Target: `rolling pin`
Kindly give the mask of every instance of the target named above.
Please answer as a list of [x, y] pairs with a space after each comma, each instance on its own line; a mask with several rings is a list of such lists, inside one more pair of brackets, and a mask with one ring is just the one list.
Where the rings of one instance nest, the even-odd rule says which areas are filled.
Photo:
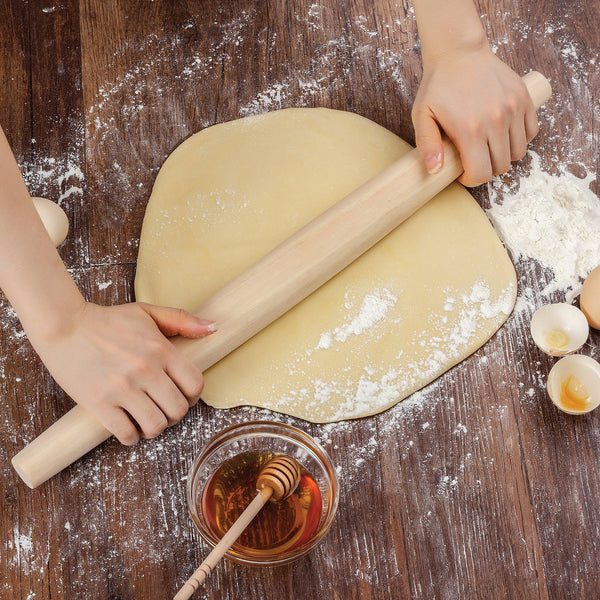
[[[451, 142], [444, 138], [444, 167], [436, 174], [427, 174], [417, 150], [411, 151], [295, 233], [197, 308], [195, 314], [218, 323], [219, 331], [207, 337], [193, 340], [177, 337], [171, 340], [202, 371], [209, 368], [308, 296], [383, 238], [464, 172], [458, 152]], [[13, 467], [28, 486], [35, 488], [109, 438], [111, 434], [88, 411], [77, 405], [21, 451], [12, 460]], [[537, 110], [551, 96], [550, 83], [539, 72], [531, 72], [523, 78]]]

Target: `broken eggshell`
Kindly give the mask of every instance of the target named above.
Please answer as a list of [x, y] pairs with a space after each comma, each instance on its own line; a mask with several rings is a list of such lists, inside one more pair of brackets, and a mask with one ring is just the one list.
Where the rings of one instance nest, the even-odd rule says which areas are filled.
[[600, 364], [590, 357], [578, 354], [562, 358], [554, 365], [549, 374], [547, 384], [547, 391], [552, 401], [560, 410], [569, 414], [584, 414], [600, 406]]
[[530, 326], [531, 334], [536, 345], [544, 352], [553, 356], [565, 356], [573, 353], [580, 349], [587, 340], [589, 333], [589, 326], [585, 315], [575, 306], [565, 303], [558, 303], [544, 306], [534, 313]]

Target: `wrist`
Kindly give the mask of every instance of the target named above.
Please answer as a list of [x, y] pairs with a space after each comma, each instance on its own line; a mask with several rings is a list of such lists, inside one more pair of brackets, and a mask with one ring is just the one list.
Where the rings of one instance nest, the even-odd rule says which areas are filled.
[[484, 53], [491, 53], [491, 49], [483, 28], [474, 26], [468, 31], [463, 30], [460, 36], [450, 36], [445, 40], [440, 40], [434, 45], [422, 45], [422, 54], [423, 68], [424, 72], [431, 70], [443, 63], [450, 62], [455, 62], [461, 59]]
[[56, 278], [48, 282], [43, 296], [36, 294], [31, 294], [13, 299], [8, 295], [11, 302], [32, 345], [39, 353], [39, 346], [51, 345], [71, 334], [87, 304], [84, 298], [67, 271], [64, 267], [62, 271], [56, 273]]

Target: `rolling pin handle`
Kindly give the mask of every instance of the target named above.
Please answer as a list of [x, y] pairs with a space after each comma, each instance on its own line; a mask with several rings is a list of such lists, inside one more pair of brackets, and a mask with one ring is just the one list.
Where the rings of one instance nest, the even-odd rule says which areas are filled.
[[522, 78], [532, 99], [535, 108], [538, 109], [551, 97], [552, 91], [551, 84], [545, 76], [536, 71], [531, 71]]

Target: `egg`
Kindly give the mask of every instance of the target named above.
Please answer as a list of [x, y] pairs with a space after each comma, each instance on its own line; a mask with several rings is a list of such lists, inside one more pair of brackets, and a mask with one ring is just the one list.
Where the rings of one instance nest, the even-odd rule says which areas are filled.
[[34, 197], [32, 199], [35, 207], [51, 239], [55, 246], [59, 246], [66, 238], [69, 227], [68, 219], [65, 213], [56, 203], [44, 198]]
[[600, 364], [590, 357], [578, 354], [562, 358], [554, 365], [549, 374], [547, 384], [547, 391], [552, 401], [561, 411], [571, 414], [584, 414], [600, 406]]
[[530, 328], [532, 337], [536, 345], [544, 352], [553, 356], [564, 356], [576, 352], [587, 340], [589, 333], [589, 326], [584, 313], [574, 306], [566, 303], [557, 303], [544, 306], [535, 312], [531, 321]]
[[590, 326], [596, 329], [600, 329], [600, 265], [590, 272], [583, 285], [580, 298], [580, 306], [588, 321]]

